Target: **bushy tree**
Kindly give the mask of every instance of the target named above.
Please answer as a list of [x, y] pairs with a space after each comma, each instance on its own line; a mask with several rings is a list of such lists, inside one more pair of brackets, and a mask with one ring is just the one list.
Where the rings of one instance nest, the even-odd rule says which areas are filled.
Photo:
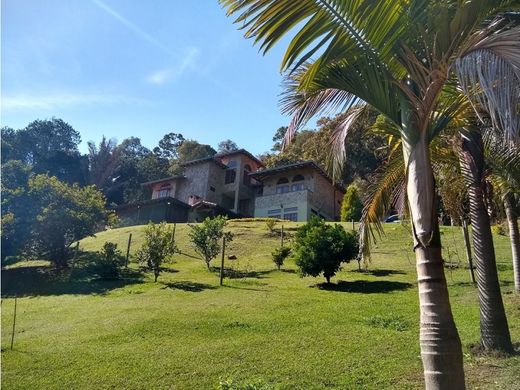
[[233, 239], [233, 234], [230, 232], [224, 232], [224, 230], [227, 220], [225, 216], [218, 216], [214, 218], [207, 218], [201, 223], [197, 225], [189, 225], [190, 229], [189, 236], [194, 246], [196, 252], [201, 255], [209, 271], [210, 267], [210, 262], [221, 252], [221, 241], [223, 237], [226, 237], [226, 241], [229, 242]]
[[292, 250], [288, 247], [277, 247], [272, 253], [273, 262], [275, 263], [278, 269], [279, 270], [288, 256], [290, 255], [291, 251]]
[[110, 242], [105, 242], [102, 249], [97, 254], [94, 264], [94, 272], [100, 277], [106, 279], [114, 279], [119, 277], [121, 270], [122, 266], [124, 265], [125, 259], [121, 251], [117, 248], [117, 244]]
[[177, 248], [173, 240], [173, 229], [165, 223], [155, 224], [151, 221], [145, 229], [145, 237], [144, 242], [140, 249], [137, 251], [136, 256], [140, 264], [153, 271], [154, 275], [154, 281], [156, 282], [161, 271], [162, 264], [172, 256], [176, 252]]
[[334, 276], [339, 269], [342, 262], [348, 262], [356, 257], [358, 253], [357, 235], [353, 232], [347, 232], [338, 224], [331, 225], [327, 224], [321, 219], [312, 216], [310, 221], [298, 229], [295, 235], [295, 241], [293, 251], [296, 262], [302, 276], [311, 276], [316, 277], [323, 273], [327, 283], [330, 283], [330, 278]]
[[30, 167], [18, 160], [11, 160], [2, 165], [1, 170], [1, 192], [2, 196], [1, 205], [1, 224], [2, 228], [1, 241], [1, 253], [2, 257], [11, 256], [16, 255], [23, 246], [28, 240], [32, 224], [35, 218], [34, 205], [29, 197], [28, 190], [28, 183], [31, 172]]
[[359, 187], [354, 183], [349, 185], [343, 198], [341, 209], [341, 221], [359, 221], [361, 217], [363, 208], [363, 204], [359, 192]]
[[235, 142], [230, 139], [227, 139], [220, 142], [219, 141], [218, 148], [218, 153], [226, 153], [235, 151], [239, 150], [239, 148]]
[[31, 203], [29, 205], [34, 212], [30, 232], [30, 237], [26, 246], [28, 252], [34, 256], [51, 260], [58, 267], [63, 267], [67, 265], [68, 248], [74, 242], [104, 228], [108, 219], [108, 214], [105, 209], [105, 199], [102, 193], [93, 186], [81, 187], [76, 184], [72, 186], [60, 181], [55, 177], [50, 177], [46, 175], [36, 175], [28, 180], [28, 197]]

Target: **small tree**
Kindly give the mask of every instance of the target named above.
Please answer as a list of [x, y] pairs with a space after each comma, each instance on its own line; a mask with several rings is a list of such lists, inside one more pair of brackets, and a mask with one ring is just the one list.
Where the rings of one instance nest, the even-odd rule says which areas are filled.
[[189, 225], [190, 229], [189, 236], [194, 246], [196, 252], [201, 255], [209, 271], [210, 267], [210, 262], [221, 252], [221, 240], [225, 235], [227, 243], [231, 241], [233, 237], [232, 233], [223, 231], [227, 220], [225, 216], [218, 216], [214, 218], [206, 218], [200, 225]]
[[272, 218], [267, 218], [265, 222], [266, 226], [270, 233], [272, 233], [274, 232], [274, 228], [276, 224], [276, 219]]
[[99, 251], [94, 264], [94, 272], [100, 277], [106, 279], [114, 279], [119, 277], [121, 269], [125, 262], [125, 259], [121, 251], [117, 249], [117, 244], [110, 242], [105, 242], [101, 251]]
[[154, 280], [156, 283], [160, 273], [162, 264], [176, 252], [177, 248], [172, 238], [174, 230], [165, 223], [155, 224], [151, 221], [145, 229], [145, 239], [143, 244], [136, 254], [138, 262], [154, 272]]
[[322, 272], [328, 283], [330, 283], [330, 278], [334, 276], [339, 269], [342, 262], [348, 262], [356, 257], [358, 251], [357, 234], [353, 232], [346, 232], [339, 224], [331, 225], [326, 224], [323, 220], [313, 217], [309, 222], [298, 229], [295, 236], [294, 251], [294, 256], [298, 267], [302, 276], [310, 275], [317, 278]]
[[358, 186], [356, 184], [352, 183], [347, 189], [342, 202], [341, 211], [341, 221], [359, 221], [361, 217], [363, 208], [363, 204], [360, 197], [359, 192]]
[[275, 249], [272, 253], [273, 262], [275, 263], [279, 271], [285, 260], [290, 254], [292, 250], [288, 247], [280, 247]]

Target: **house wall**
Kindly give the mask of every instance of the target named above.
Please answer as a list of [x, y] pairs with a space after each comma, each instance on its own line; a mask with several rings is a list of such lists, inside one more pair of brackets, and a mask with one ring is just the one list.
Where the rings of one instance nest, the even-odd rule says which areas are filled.
[[209, 188], [208, 182], [209, 180], [210, 172], [213, 172], [212, 168], [215, 164], [211, 162], [205, 162], [207, 163], [202, 163], [185, 167], [185, 179], [181, 182], [176, 191], [176, 198], [181, 201], [189, 204], [190, 200], [189, 197], [193, 195], [197, 196], [202, 199], [207, 199]]
[[278, 194], [266, 195], [255, 198], [255, 203], [254, 216], [258, 218], [264, 218], [268, 217], [277, 218], [284, 218], [284, 215], [288, 213], [297, 213], [297, 221], [306, 221], [309, 217], [308, 211], [309, 209], [308, 205], [309, 193], [310, 192], [307, 190]]
[[[339, 220], [341, 204], [343, 193], [335, 188], [326, 178], [316, 173], [314, 179], [314, 188], [310, 198], [310, 207], [317, 211], [328, 219], [333, 220]], [[308, 213], [311, 213], [310, 209]]]
[[[279, 215], [283, 218], [286, 213], [293, 212], [291, 208], [297, 208], [298, 217], [298, 221], [305, 221], [309, 219], [312, 214], [312, 209], [317, 214], [329, 220], [335, 220], [339, 219], [341, 201], [343, 196], [342, 192], [338, 190], [326, 179], [314, 170], [310, 168], [302, 168], [280, 173], [268, 178], [264, 181], [263, 195], [256, 198], [255, 203], [255, 217], [269, 217]], [[285, 177], [289, 179], [289, 185], [292, 185], [292, 179], [299, 174], [304, 176], [304, 190], [296, 191], [280, 194], [276, 194], [277, 183], [280, 178]], [[280, 214], [276, 214], [274, 210], [281, 210]]]

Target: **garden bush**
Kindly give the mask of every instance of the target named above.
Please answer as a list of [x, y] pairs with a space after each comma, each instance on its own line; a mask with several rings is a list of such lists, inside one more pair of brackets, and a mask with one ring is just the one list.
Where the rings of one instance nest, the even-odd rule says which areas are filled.
[[357, 234], [354, 232], [346, 232], [343, 227], [337, 224], [332, 225], [326, 224], [323, 220], [313, 217], [310, 221], [297, 230], [293, 250], [297, 265], [300, 271], [301, 276], [311, 276], [316, 277], [323, 273], [328, 284], [332, 278], [340, 268], [342, 262], [348, 262], [356, 257], [359, 252]]
[[143, 245], [138, 251], [136, 255], [138, 262], [154, 272], [154, 279], [156, 283], [161, 270], [163, 262], [172, 257], [177, 250], [177, 248], [173, 240], [173, 229], [165, 223], [155, 224], [150, 222], [145, 229], [145, 236]]
[[288, 247], [280, 247], [275, 249], [272, 253], [273, 262], [275, 263], [279, 271], [285, 260], [290, 254], [292, 250]]
[[95, 274], [104, 279], [117, 279], [120, 275], [121, 269], [124, 265], [125, 259], [121, 251], [117, 249], [117, 244], [110, 242], [105, 242], [102, 249], [98, 252], [94, 261], [93, 270]]
[[227, 220], [225, 216], [218, 216], [214, 218], [207, 218], [201, 223], [197, 225], [189, 225], [190, 229], [189, 236], [193, 244], [195, 251], [203, 258], [209, 271], [210, 268], [210, 262], [221, 252], [221, 241], [224, 236], [227, 242], [233, 241], [233, 234], [229, 232], [224, 232], [224, 230]]

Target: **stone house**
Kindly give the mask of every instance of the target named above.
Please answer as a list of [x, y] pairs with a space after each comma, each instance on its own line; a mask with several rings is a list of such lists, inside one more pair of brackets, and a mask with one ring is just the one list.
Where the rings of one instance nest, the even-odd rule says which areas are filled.
[[329, 220], [339, 220], [341, 207], [344, 191], [340, 186], [334, 184], [325, 172], [314, 161], [305, 161], [289, 165], [261, 170], [251, 174], [252, 177], [262, 183], [262, 193], [255, 198], [254, 216], [280, 218], [295, 221], [307, 221], [313, 215]]
[[142, 202], [115, 207], [118, 216], [128, 224], [137, 224], [149, 221], [185, 222], [201, 220], [208, 216], [225, 215], [231, 218], [242, 217], [265, 217], [282, 218], [295, 221], [307, 221], [313, 213], [328, 220], [338, 220], [343, 190], [333, 183], [323, 170], [314, 162], [308, 161], [265, 170], [261, 161], [244, 149], [218, 154], [211, 157], [190, 161], [183, 164], [183, 174], [141, 184], [151, 190], [151, 200]]

